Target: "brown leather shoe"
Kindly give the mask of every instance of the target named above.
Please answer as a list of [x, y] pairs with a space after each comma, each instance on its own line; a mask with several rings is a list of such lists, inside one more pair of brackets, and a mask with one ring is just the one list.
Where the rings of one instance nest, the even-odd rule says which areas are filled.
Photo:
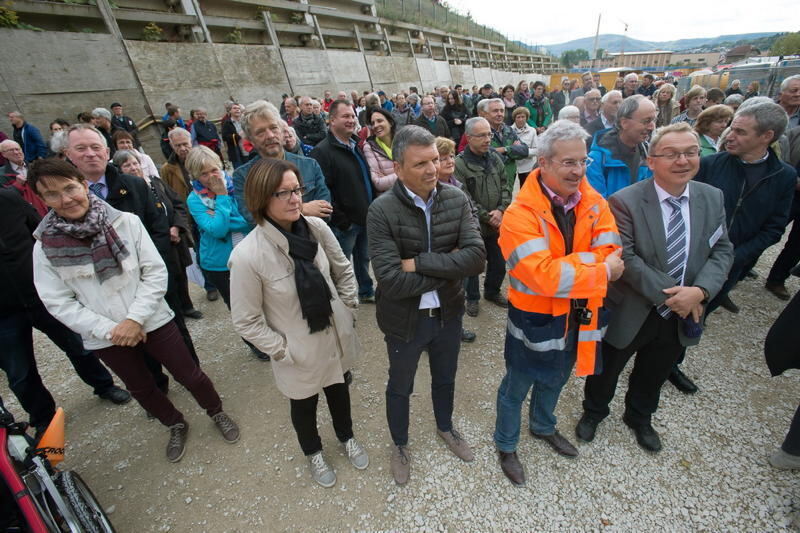
[[516, 451], [507, 453], [498, 450], [498, 454], [502, 471], [511, 482], [517, 486], [521, 486], [525, 484], [525, 476], [524, 469], [517, 456]]
[[474, 460], [474, 455], [468, 443], [464, 439], [462, 435], [454, 429], [447, 432], [443, 432], [437, 429], [437, 433], [445, 442], [451, 451], [455, 455], [465, 462], [470, 462]]
[[392, 452], [390, 465], [394, 480], [399, 485], [404, 485], [407, 483], [410, 476], [410, 458], [406, 446], [400, 446], [394, 445], [392, 448]]
[[784, 301], [788, 301], [791, 297], [787, 289], [783, 283], [766, 281], [765, 288], [779, 299]]
[[573, 458], [578, 456], [579, 452], [571, 443], [556, 430], [554, 434], [550, 435], [540, 435], [531, 431], [531, 435], [536, 438], [544, 441], [550, 445], [556, 452], [564, 456]]

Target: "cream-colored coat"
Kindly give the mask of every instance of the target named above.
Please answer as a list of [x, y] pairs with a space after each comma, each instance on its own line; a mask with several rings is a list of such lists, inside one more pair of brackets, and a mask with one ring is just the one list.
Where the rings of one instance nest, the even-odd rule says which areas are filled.
[[282, 393], [292, 399], [304, 399], [320, 392], [323, 387], [343, 382], [343, 375], [360, 349], [356, 335], [354, 310], [358, 306], [357, 286], [353, 269], [328, 226], [318, 217], [305, 217], [310, 230], [319, 245], [314, 263], [326, 279], [333, 296], [331, 326], [322, 331], [310, 334], [307, 321], [303, 318], [294, 276], [294, 260], [290, 257], [287, 239], [269, 222], [261, 223], [234, 249], [228, 264], [231, 274], [231, 311], [234, 327], [241, 336], [272, 357], [272, 368], [277, 386]]

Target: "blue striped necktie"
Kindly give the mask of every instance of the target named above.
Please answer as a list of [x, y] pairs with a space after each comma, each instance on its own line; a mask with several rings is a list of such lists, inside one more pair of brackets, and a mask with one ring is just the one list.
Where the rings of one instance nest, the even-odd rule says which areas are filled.
[[[686, 258], [686, 227], [683, 215], [681, 209], [682, 198], [669, 197], [666, 201], [669, 202], [672, 212], [668, 221], [666, 239], [667, 271], [668, 275], [674, 279], [677, 285], [681, 284], [685, 268]], [[667, 305], [663, 304], [658, 306], [657, 310], [662, 317], [669, 318], [672, 312]]]
[[103, 199], [104, 197], [102, 193], [104, 186], [105, 185], [101, 182], [97, 182], [93, 183], [89, 183], [89, 189], [99, 198]]

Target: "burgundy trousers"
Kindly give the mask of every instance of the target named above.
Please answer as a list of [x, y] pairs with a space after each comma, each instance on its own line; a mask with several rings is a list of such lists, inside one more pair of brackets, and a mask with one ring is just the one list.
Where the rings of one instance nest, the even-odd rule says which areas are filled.
[[167, 427], [183, 421], [183, 415], [157, 386], [144, 361], [145, 353], [161, 363], [173, 376], [182, 385], [192, 394], [200, 406], [211, 416], [222, 411], [222, 402], [210, 379], [200, 368], [191, 357], [185, 342], [174, 321], [172, 320], [163, 326], [146, 334], [148, 339], [134, 347], [112, 346], [94, 351], [96, 355], [121, 379], [133, 397], [150, 413]]

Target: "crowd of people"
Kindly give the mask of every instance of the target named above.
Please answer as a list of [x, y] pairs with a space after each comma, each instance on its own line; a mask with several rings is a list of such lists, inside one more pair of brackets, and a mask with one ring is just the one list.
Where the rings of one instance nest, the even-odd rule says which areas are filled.
[[[361, 471], [369, 466], [368, 452], [355, 436], [349, 388], [360, 345], [355, 310], [373, 303], [388, 355], [386, 414], [392, 445], [390, 471], [400, 486], [410, 480], [409, 410], [416, 370], [423, 350], [428, 354], [436, 432], [458, 459], [473, 461], [472, 447], [452, 422], [460, 342], [474, 342], [477, 333], [463, 329], [463, 315], [479, 316], [481, 300], [507, 310], [504, 377], [498, 385], [494, 439], [502, 472], [516, 485], [525, 484], [525, 470], [518, 454], [522, 405], [530, 391], [529, 432], [563, 456], [576, 457], [580, 450], [560, 432], [554, 410], [570, 373], [586, 377], [582, 415], [573, 433], [587, 443], [608, 414], [621, 372], [635, 355], [622, 417], [641, 447], [655, 454], [663, 445], [651, 421], [666, 381], [689, 395], [699, 388], [680, 368], [689, 347], [701, 341], [705, 317], [719, 307], [739, 312], [728, 293], [748, 275], [765, 249], [779, 241], [790, 221], [795, 224], [766, 281], [766, 289], [783, 301], [792, 298], [784, 284], [800, 261], [800, 123], [800, 74], [783, 80], [777, 100], [759, 96], [755, 82], [744, 93], [736, 80], [724, 94], [694, 86], [677, 102], [674, 80], [630, 73], [609, 90], [589, 71], [579, 81], [566, 78], [550, 93], [541, 81], [504, 86], [440, 87], [423, 95], [413, 86], [407, 91], [285, 96], [280, 104], [227, 102], [219, 127], [201, 107], [184, 120], [179, 106], [167, 103], [161, 147], [166, 162], [159, 168], [141, 146], [137, 126], [118, 102], [79, 115], [76, 124], [53, 120], [49, 145], [19, 111], [7, 114], [15, 130], [0, 143], [4, 172], [0, 194], [0, 255], [5, 276], [16, 281], [0, 309], [1, 365], [38, 435], [54, 415], [55, 403], [37, 373], [30, 329], [41, 329], [67, 355], [81, 378], [101, 397], [119, 405], [133, 399], [169, 430], [166, 459], [177, 463], [185, 454], [189, 423], [169, 398], [169, 373], [192, 394], [229, 444], [239, 440], [239, 426], [225, 411], [212, 379], [204, 372], [185, 320], [203, 320], [189, 293], [190, 277], [203, 286], [208, 300], [223, 299], [235, 330], [256, 358], [270, 362], [278, 390], [288, 398], [291, 420], [314, 481], [332, 487], [337, 476], [325, 457], [317, 426], [319, 392], [325, 393], [335, 433], [352, 465]], [[800, 407], [785, 441], [769, 461], [777, 468], [800, 468]], [[775, 353], [797, 352], [796, 328], [775, 326], [771, 344]], [[800, 368], [800, 357], [770, 368]], [[107, 365], [128, 391], [115, 385]]]

